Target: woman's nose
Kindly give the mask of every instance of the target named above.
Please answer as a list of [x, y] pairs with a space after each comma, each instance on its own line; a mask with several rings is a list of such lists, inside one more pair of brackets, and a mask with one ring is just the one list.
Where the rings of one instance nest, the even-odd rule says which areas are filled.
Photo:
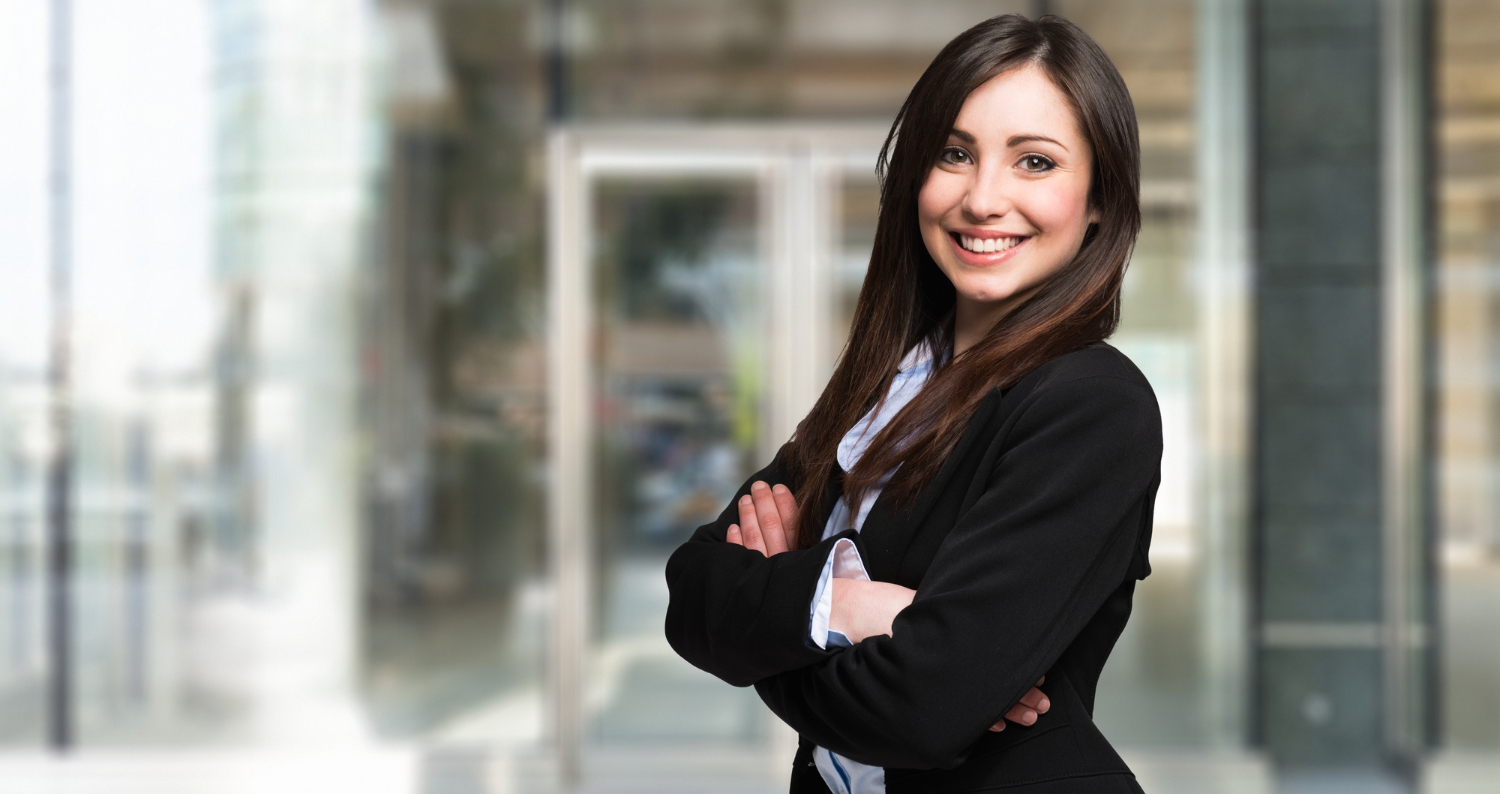
[[973, 221], [980, 222], [1005, 215], [1013, 206], [1013, 198], [1010, 194], [1011, 186], [1003, 173], [998, 169], [980, 169], [974, 175], [964, 199], [963, 208]]

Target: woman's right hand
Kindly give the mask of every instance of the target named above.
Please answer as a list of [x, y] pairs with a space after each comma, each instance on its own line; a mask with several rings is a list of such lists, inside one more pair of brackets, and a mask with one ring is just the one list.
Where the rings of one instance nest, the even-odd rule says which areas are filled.
[[763, 481], [755, 481], [751, 487], [751, 492], [740, 499], [738, 505], [740, 523], [729, 525], [725, 541], [758, 551], [768, 557], [795, 547], [798, 528], [798, 509], [792, 492], [784, 485], [770, 486]]

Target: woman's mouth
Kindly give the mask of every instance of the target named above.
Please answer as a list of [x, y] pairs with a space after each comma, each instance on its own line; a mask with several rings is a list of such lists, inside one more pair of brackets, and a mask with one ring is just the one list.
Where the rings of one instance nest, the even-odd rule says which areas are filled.
[[1006, 258], [1031, 238], [1026, 236], [980, 237], [973, 237], [956, 232], [950, 232], [949, 236], [962, 260], [970, 264], [993, 264]]

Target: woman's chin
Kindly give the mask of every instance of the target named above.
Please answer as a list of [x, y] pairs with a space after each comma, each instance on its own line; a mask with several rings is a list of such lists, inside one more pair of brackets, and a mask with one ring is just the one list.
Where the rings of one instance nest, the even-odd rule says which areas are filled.
[[1015, 303], [1013, 292], [993, 293], [969, 293], [959, 292], [960, 304], [967, 304], [966, 311], [981, 316], [1007, 312]]

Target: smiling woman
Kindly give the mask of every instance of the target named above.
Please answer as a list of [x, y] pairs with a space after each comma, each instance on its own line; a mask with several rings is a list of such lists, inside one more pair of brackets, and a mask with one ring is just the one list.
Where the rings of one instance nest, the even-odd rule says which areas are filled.
[[734, 685], [754, 685], [765, 704], [802, 735], [791, 783], [793, 792], [1140, 792], [1139, 784], [1091, 719], [1100, 672], [1129, 615], [1135, 582], [1150, 573], [1147, 555], [1162, 452], [1161, 417], [1152, 388], [1134, 364], [1103, 341], [1118, 327], [1122, 275], [1139, 226], [1139, 149], [1133, 105], [1118, 72], [1094, 41], [1066, 19], [1007, 15], [977, 25], [945, 46], [906, 99], [882, 152], [883, 182], [875, 246], [843, 357], [820, 399], [770, 465], [750, 479], [716, 521], [699, 528], [668, 562], [667, 638], [684, 659]]

